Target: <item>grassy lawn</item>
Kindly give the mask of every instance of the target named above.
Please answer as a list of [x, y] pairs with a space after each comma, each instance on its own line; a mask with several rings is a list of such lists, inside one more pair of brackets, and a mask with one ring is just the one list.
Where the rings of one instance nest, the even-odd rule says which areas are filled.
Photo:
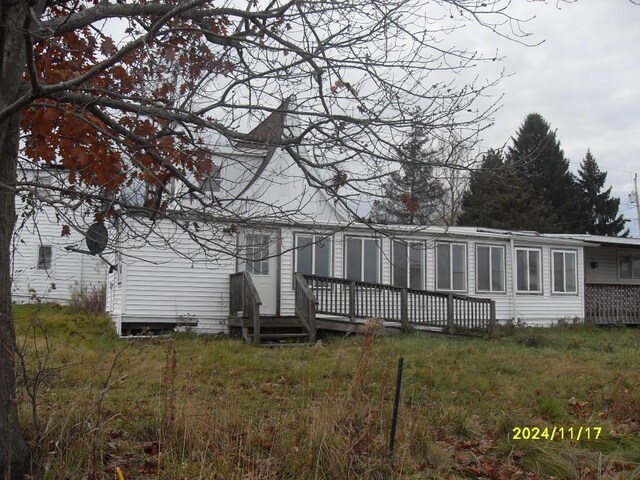
[[[47, 306], [19, 307], [15, 310], [20, 349], [24, 353], [26, 377], [19, 369], [21, 415], [45, 478], [114, 478], [117, 465], [129, 479], [270, 479], [585, 478], [640, 478], [640, 329], [607, 329], [584, 326], [547, 329], [503, 329], [492, 339], [434, 337], [420, 334], [383, 338], [373, 336], [324, 339], [317, 347], [267, 349], [224, 338], [181, 334], [168, 338], [123, 341], [115, 336], [106, 317], [87, 318], [66, 308]], [[592, 440], [514, 440], [514, 428], [548, 428], [564, 427], [565, 437], [576, 436], [580, 427], [602, 427], [598, 440], [595, 429], [588, 430]], [[404, 357], [405, 367], [395, 454], [389, 457], [387, 450], [398, 357]], [[31, 394], [35, 385], [38, 421], [34, 420]]]

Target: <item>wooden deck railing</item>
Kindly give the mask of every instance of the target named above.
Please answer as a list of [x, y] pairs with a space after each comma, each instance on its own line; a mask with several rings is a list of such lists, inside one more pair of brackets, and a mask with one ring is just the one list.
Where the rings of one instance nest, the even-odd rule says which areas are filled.
[[640, 285], [589, 284], [585, 284], [585, 321], [601, 324], [640, 324]]
[[230, 275], [230, 291], [229, 312], [230, 316], [235, 316], [238, 311], [242, 311], [244, 316], [252, 320], [253, 326], [253, 341], [255, 345], [260, 345], [260, 310], [261, 300], [250, 276], [246, 271], [241, 271]]
[[301, 274], [297, 273], [295, 275], [295, 311], [296, 315], [304, 325], [309, 334], [309, 339], [310, 343], [315, 343], [316, 339], [316, 321], [317, 301], [315, 296], [309, 287], [305, 278]]
[[459, 329], [492, 331], [495, 324], [495, 302], [490, 299], [475, 298], [463, 295], [406, 288], [396, 286], [305, 274], [301, 275], [306, 281], [317, 302], [316, 313], [347, 317], [352, 323], [357, 318], [369, 318], [373, 317], [415, 325], [439, 327], [452, 331]]

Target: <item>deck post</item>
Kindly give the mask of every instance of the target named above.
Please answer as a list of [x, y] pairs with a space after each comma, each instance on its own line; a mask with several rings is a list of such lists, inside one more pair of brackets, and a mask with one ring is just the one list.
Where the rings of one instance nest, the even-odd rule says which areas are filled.
[[253, 335], [254, 345], [256, 346], [260, 346], [260, 317], [259, 310], [254, 310], [253, 313]]
[[356, 284], [353, 280], [349, 284], [349, 314], [350, 322], [354, 323], [356, 315]]
[[402, 326], [406, 329], [408, 326], [409, 321], [408, 314], [408, 291], [406, 287], [401, 289], [401, 308], [400, 317]]
[[454, 330], [454, 311], [453, 294], [448, 294], [447, 297], [447, 324], [449, 333], [452, 333]]

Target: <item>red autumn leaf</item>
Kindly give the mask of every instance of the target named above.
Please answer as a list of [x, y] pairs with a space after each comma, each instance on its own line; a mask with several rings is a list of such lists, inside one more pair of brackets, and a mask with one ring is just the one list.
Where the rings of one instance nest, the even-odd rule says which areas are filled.
[[405, 205], [407, 209], [407, 210], [410, 214], [414, 214], [416, 213], [418, 208], [418, 204], [416, 200], [412, 197], [406, 194], [402, 194], [401, 199], [401, 200]]
[[62, 237], [66, 237], [71, 235], [71, 231], [70, 226], [65, 224], [65, 225], [62, 226], [62, 230], [61, 235]]
[[103, 41], [100, 49], [102, 53], [106, 56], [109, 56], [113, 54], [117, 49], [114, 42], [110, 37], [106, 37]]

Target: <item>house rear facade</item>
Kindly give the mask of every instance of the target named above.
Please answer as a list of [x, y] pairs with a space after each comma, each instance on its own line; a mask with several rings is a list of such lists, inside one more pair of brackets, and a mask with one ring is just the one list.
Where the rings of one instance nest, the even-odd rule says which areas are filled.
[[[586, 318], [585, 304], [594, 273], [589, 259], [603, 252], [601, 272], [621, 265], [596, 239], [579, 236], [546, 235], [533, 232], [514, 232], [468, 227], [425, 227], [358, 224], [340, 204], [330, 199], [322, 189], [310, 187], [308, 178], [284, 149], [264, 146], [259, 143], [285, 131], [287, 115], [276, 112], [255, 129], [255, 144], [247, 143], [221, 150], [219, 158], [214, 158], [217, 192], [223, 198], [247, 198], [255, 202], [237, 202], [237, 210], [250, 220], [238, 225], [223, 219], [210, 235], [217, 242], [214, 256], [169, 222], [160, 223], [161, 237], [171, 238], [171, 244], [150, 241], [121, 245], [121, 255], [111, 260], [117, 267], [108, 275], [107, 306], [119, 333], [187, 326], [203, 332], [226, 332], [228, 327], [230, 290], [230, 275], [243, 271], [248, 273], [261, 301], [260, 315], [278, 317], [295, 315], [295, 273], [380, 284], [425, 291], [458, 294], [495, 301], [495, 316], [498, 321], [540, 326], [563, 322], [580, 322]], [[640, 246], [638, 240], [628, 240], [631, 245]]]

